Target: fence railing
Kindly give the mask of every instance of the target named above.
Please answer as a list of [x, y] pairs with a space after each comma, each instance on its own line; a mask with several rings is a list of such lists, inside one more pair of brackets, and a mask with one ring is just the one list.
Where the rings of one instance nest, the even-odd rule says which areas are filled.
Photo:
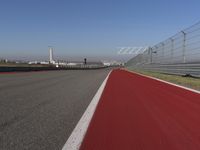
[[[200, 64], [200, 21], [194, 25], [186, 29], [179, 32], [173, 36], [151, 47], [141, 54], [138, 55], [130, 60], [127, 64], [128, 66], [139, 67], [148, 68], [152, 69], [161, 70], [166, 69], [164, 70], [168, 72], [171, 68], [177, 72], [178, 68], [177, 67], [178, 64], [182, 64], [182, 68], [184, 71], [184, 63], [187, 67], [186, 66], [187, 71], [189, 69], [187, 64], [191, 64], [189, 65], [195, 64], [195, 69], [197, 64]], [[200, 74], [200, 65], [198, 69], [194, 71], [199, 71], [199, 76]], [[174, 69], [173, 66], [177, 66]], [[190, 67], [193, 68], [193, 66]]]

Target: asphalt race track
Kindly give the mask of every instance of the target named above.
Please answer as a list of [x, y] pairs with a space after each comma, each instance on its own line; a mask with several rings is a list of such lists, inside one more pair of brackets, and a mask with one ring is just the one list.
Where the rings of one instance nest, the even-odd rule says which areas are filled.
[[180, 88], [155, 80], [132, 73], [122, 70], [114, 70], [111, 74], [90, 124], [80, 149], [83, 150], [200, 150], [200, 94], [196, 93]]
[[0, 74], [0, 150], [61, 150], [66, 141], [98, 89], [101, 84], [106, 77], [110, 69], [100, 69], [98, 70], [87, 70], [49, 71], [39, 72]]

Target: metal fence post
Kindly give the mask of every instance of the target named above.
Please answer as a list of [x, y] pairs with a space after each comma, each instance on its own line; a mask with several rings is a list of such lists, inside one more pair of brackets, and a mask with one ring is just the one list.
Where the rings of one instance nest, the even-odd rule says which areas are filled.
[[156, 56], [154, 60], [156, 64], [157, 62], [158, 64], [158, 59], [159, 61], [158, 56], [158, 46], [157, 45], [155, 46], [156, 50]]
[[149, 47], [150, 53], [150, 63], [152, 64], [153, 61], [152, 56], [153, 51], [152, 47]]
[[163, 43], [161, 43], [162, 47], [162, 62], [166, 61], [165, 60], [165, 57], [164, 59], [165, 55], [165, 44]]
[[183, 34], [183, 53], [182, 51], [183, 57], [183, 63], [187, 62], [186, 61], [185, 55], [186, 43], [186, 33], [183, 31], [180, 32]]
[[174, 39], [172, 38], [170, 38], [171, 42], [171, 60], [173, 64], [173, 60], [174, 50]]

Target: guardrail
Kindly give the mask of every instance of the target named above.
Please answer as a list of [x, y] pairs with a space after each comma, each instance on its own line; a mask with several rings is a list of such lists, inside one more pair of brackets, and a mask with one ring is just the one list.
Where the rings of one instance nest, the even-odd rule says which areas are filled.
[[133, 70], [134, 69], [142, 69], [144, 70], [157, 72], [169, 74], [182, 75], [187, 75], [196, 77], [200, 77], [200, 64], [142, 64], [144, 65], [139, 65], [131, 66]]

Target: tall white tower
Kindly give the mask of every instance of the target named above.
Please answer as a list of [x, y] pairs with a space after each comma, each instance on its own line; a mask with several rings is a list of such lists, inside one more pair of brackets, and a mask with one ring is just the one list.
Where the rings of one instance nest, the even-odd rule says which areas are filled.
[[54, 62], [53, 57], [53, 48], [51, 46], [49, 49], [49, 59], [50, 63], [53, 63]]

